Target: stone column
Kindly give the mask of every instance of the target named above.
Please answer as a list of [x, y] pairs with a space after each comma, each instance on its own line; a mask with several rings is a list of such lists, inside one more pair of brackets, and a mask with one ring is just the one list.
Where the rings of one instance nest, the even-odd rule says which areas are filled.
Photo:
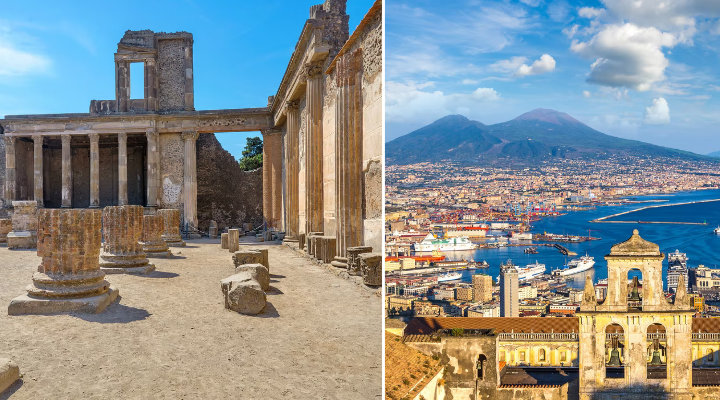
[[307, 122], [306, 129], [307, 134], [306, 147], [306, 221], [306, 232], [313, 232], [324, 231], [323, 214], [323, 131], [322, 126], [323, 88], [324, 78], [321, 63], [312, 63], [305, 66], [305, 73], [307, 78], [306, 93]]
[[140, 241], [143, 229], [143, 207], [136, 205], [126, 205], [122, 206], [113, 206], [105, 207], [102, 212], [104, 247], [100, 255], [101, 261], [100, 268], [107, 273], [134, 273], [146, 274], [152, 272], [156, 267], [148, 261]]
[[158, 215], [143, 215], [142, 247], [148, 257], [168, 258], [173, 256], [164, 240], [162, 239], [163, 227], [164, 229], [162, 217]]
[[276, 229], [281, 229], [280, 222], [282, 219], [282, 131], [278, 130], [263, 131], [263, 207], [267, 206], [268, 212], [263, 211], [269, 226]]
[[262, 131], [263, 139], [263, 154], [262, 175], [262, 196], [263, 216], [267, 229], [272, 225], [272, 168], [269, 159], [268, 136], [266, 131]]
[[144, 95], [146, 103], [145, 107], [147, 111], [155, 111], [157, 108], [157, 90], [156, 63], [154, 59], [146, 59], [144, 63], [144, 82], [145, 86], [144, 91]]
[[362, 55], [360, 49], [340, 57], [336, 65], [336, 80], [337, 88], [336, 111], [335, 183], [336, 197], [336, 247], [337, 257], [335, 263], [347, 265], [346, 251], [347, 247], [355, 247], [363, 244], [362, 200], [363, 196], [362, 150], [363, 146], [362, 135], [362, 95], [361, 91]]
[[123, 132], [118, 134], [118, 205], [128, 205], [127, 177], [127, 133]]
[[99, 268], [99, 258], [101, 243], [101, 211], [92, 209], [40, 209], [38, 213], [38, 254], [42, 260], [37, 272], [33, 275], [33, 284], [28, 287], [28, 294], [13, 299], [8, 308], [8, 315], [33, 314], [44, 314], [70, 311], [96, 313], [102, 311], [117, 298], [118, 290], [112, 287], [105, 279], [105, 273]]
[[43, 135], [33, 135], [32, 137], [34, 144], [34, 199], [40, 208], [44, 207], [43, 184]]
[[16, 138], [11, 136], [5, 136], [5, 151], [6, 161], [5, 172], [6, 176], [5, 187], [5, 205], [8, 209], [12, 206], [12, 202], [16, 197], [16, 174], [15, 151], [15, 144]]
[[184, 141], [184, 176], [183, 187], [184, 219], [183, 223], [188, 236], [192, 238], [198, 238], [200, 236], [197, 230], [198, 223], [197, 218], [197, 199], [196, 142], [198, 135], [198, 131], [185, 131], [181, 134]]
[[237, 229], [229, 229], [228, 232], [228, 248], [229, 252], [233, 253], [239, 250], [239, 230]]
[[152, 208], [157, 207], [158, 201], [158, 196], [160, 184], [159, 173], [159, 133], [154, 129], [149, 129], [146, 131], [147, 143], [147, 207]]
[[99, 134], [95, 133], [89, 133], [90, 147], [90, 195], [89, 208], [99, 208]]
[[180, 235], [180, 211], [177, 209], [162, 209], [157, 211], [157, 215], [161, 216], [163, 223], [163, 231], [162, 238], [169, 246], [176, 247], [183, 247], [187, 244], [182, 239]]
[[71, 135], [65, 134], [61, 135], [62, 149], [62, 178], [61, 201], [61, 207], [66, 208], [72, 208], [72, 177], [71, 158], [72, 160], [71, 151]]
[[128, 112], [128, 104], [130, 97], [130, 73], [129, 62], [122, 60], [116, 60], [116, 104], [118, 112]]
[[299, 117], [298, 100], [287, 102], [286, 131], [287, 140], [286, 153], [287, 162], [286, 167], [287, 197], [286, 207], [287, 223], [286, 231], [290, 239], [297, 240], [299, 232], [299, 194], [298, 175], [299, 167], [298, 163], [299, 157]]

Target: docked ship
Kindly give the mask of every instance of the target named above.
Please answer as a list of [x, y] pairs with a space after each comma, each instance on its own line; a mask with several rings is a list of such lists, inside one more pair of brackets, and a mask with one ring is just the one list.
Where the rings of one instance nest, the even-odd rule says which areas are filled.
[[475, 245], [466, 237], [457, 237], [445, 239], [436, 239], [430, 232], [421, 242], [413, 245], [414, 252], [450, 251], [454, 251], [471, 250], [475, 249]]
[[526, 265], [525, 267], [516, 267], [518, 274], [518, 279], [521, 281], [531, 279], [543, 274], [546, 270], [545, 264], [541, 264], [536, 261], [535, 263]]
[[438, 282], [443, 282], [447, 281], [458, 280], [462, 278], [462, 273], [460, 272], [449, 272], [438, 276]]
[[688, 257], [687, 257], [686, 253], [682, 253], [677, 249], [673, 252], [668, 254], [667, 286], [669, 291], [676, 292], [680, 276], [683, 277], [687, 290], [689, 287], [689, 279], [687, 264]]
[[676, 248], [675, 252], [669, 253], [668, 256], [668, 262], [669, 266], [674, 266], [678, 265], [680, 266], [687, 267], [687, 262], [688, 258], [686, 253], [682, 253], [677, 249]]
[[714, 233], [717, 235], [720, 235], [720, 226], [719, 226], [714, 229]]
[[567, 276], [572, 275], [586, 271], [590, 269], [594, 266], [595, 262], [593, 257], [586, 255], [579, 258], [573, 259], [566, 265], [562, 268], [557, 269], [553, 270], [553, 275]]

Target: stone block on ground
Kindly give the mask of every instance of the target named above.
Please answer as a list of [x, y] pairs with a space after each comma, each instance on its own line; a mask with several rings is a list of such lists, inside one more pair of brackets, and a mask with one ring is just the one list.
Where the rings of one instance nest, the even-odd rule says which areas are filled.
[[11, 219], [12, 231], [8, 232], [7, 237], [8, 248], [13, 249], [32, 249], [37, 247], [37, 230], [38, 226], [37, 207], [37, 202], [33, 201], [12, 201], [13, 211]]
[[227, 249], [229, 248], [228, 243], [228, 233], [221, 233], [220, 238], [221, 236], [221, 249]]
[[228, 232], [228, 248], [229, 252], [233, 253], [239, 250], [239, 230], [237, 229], [229, 229]]
[[[245, 264], [260, 264], [265, 265], [263, 255], [261, 251], [256, 250], [244, 249], [235, 252], [232, 257], [235, 267]], [[269, 266], [265, 266], [269, 270]]]
[[361, 267], [361, 271], [364, 282], [367, 286], [377, 287], [382, 285], [382, 256], [378, 253], [361, 253], [359, 255]]
[[0, 358], [0, 394], [1, 394], [16, 382], [21, 377], [19, 368], [17, 364], [8, 359]]
[[270, 282], [270, 277], [269, 272], [267, 268], [261, 264], [243, 264], [235, 267], [235, 272], [238, 277], [244, 277], [248, 280], [254, 280], [258, 282], [263, 290], [264, 291], [269, 290]]
[[243, 274], [236, 274], [221, 280], [221, 289], [224, 296], [225, 304], [226, 308], [242, 314], [255, 315], [263, 311], [266, 305], [266, 295], [259, 282], [252, 280], [247, 280], [247, 276]]
[[358, 276], [362, 274], [361, 268], [361, 264], [359, 255], [363, 253], [367, 253], [372, 252], [372, 246], [355, 246], [353, 247], [348, 247], [346, 250], [346, 254], [348, 261], [348, 274], [354, 276]]

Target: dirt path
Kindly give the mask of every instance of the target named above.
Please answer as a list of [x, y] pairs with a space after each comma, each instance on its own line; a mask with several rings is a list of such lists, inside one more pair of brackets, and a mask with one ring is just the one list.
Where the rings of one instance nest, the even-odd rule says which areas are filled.
[[176, 259], [152, 259], [158, 269], [150, 276], [108, 275], [107, 280], [119, 287], [121, 299], [98, 315], [8, 316], [6, 308], [12, 298], [23, 293], [39, 263], [34, 251], [11, 251], [3, 246], [0, 251], [0, 357], [8, 357], [19, 364], [24, 379], [9, 390], [11, 399], [67, 398], [72, 399], [116, 399], [155, 398], [180, 399], [258, 399], [262, 398], [311, 399], [372, 399], [381, 397], [382, 350], [381, 301], [377, 295], [331, 273], [283, 245], [268, 245], [273, 290], [269, 293], [267, 311], [259, 316], [244, 316], [224, 309], [219, 280], [234, 273], [230, 253], [221, 249], [215, 240], [190, 241], [187, 248], [173, 248]]

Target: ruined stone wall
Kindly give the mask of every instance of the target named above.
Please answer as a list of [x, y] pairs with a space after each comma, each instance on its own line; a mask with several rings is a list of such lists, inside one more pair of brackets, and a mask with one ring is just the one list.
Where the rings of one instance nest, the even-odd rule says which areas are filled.
[[159, 110], [184, 110], [185, 106], [185, 45], [185, 41], [181, 39], [170, 40], [166, 39], [158, 42], [158, 65], [159, 93], [158, 100]]
[[161, 190], [159, 204], [159, 208], [175, 208], [180, 209], [183, 213], [183, 200], [182, 196], [183, 184], [184, 156], [184, 144], [182, 139], [180, 133], [164, 133], [159, 135], [160, 167], [160, 180]]
[[243, 222], [251, 223], [255, 226], [259, 226], [263, 222], [262, 203], [262, 168], [251, 171], [243, 171], [234, 157], [221, 146], [214, 134], [201, 134], [197, 141], [197, 168], [198, 188], [197, 203], [199, 230], [203, 231], [208, 230], [210, 220], [215, 220], [218, 224], [218, 230], [222, 231], [227, 228], [241, 227]]

